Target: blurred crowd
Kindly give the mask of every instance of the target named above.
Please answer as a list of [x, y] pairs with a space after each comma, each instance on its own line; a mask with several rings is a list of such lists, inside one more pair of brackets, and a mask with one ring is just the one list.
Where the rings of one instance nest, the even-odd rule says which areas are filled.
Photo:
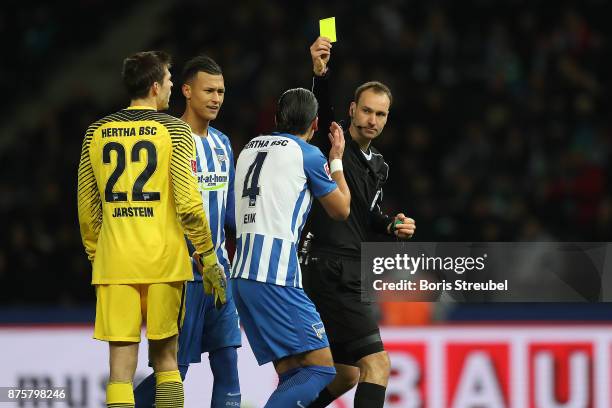
[[[421, 2], [415, 1], [364, 2], [316, 1], [303, 4], [264, 0], [232, 2], [177, 1], [156, 23], [160, 30], [148, 47], [173, 53], [175, 82], [170, 113], [181, 115], [180, 68], [189, 57], [205, 51], [223, 67], [227, 93], [219, 118], [212, 124], [229, 135], [237, 155], [249, 138], [272, 129], [274, 106], [279, 93], [292, 86], [310, 87], [311, 66], [308, 47], [317, 36], [319, 18], [336, 15], [339, 38], [332, 51], [331, 73], [337, 119], [345, 119], [355, 86], [376, 78], [390, 86], [395, 97], [387, 127], [375, 145], [382, 151], [391, 168], [384, 201], [389, 213], [400, 209], [417, 220], [417, 239], [423, 241], [609, 241], [612, 234], [612, 195], [610, 185], [610, 90], [611, 54], [606, 29], [605, 1], [585, 0], [578, 6], [560, 2], [516, 1]], [[127, 104], [120, 88], [113, 106], [97, 106], [85, 88], [61, 106], [51, 106], [34, 119], [36, 126], [17, 135], [16, 142], [0, 153], [0, 210], [3, 230], [0, 254], [0, 302], [4, 305], [82, 305], [94, 302], [93, 289], [89, 286], [90, 268], [81, 244], [76, 211], [76, 172], [83, 134], [89, 123]], [[94, 20], [77, 22], [66, 13], [67, 4], [57, 8], [41, 3], [28, 12], [1, 13], [0, 39], [14, 38], [15, 58], [4, 63], [0, 86], [6, 96], [5, 112], [25, 103], [62, 68], [62, 55], [95, 45], [113, 23], [108, 17], [119, 3], [83, 0], [73, 6]], [[147, 5], [138, 0], [120, 10], [126, 13]], [[121, 61], [117, 61], [118, 82]]]
[[54, 2], [39, 0], [20, 1], [16, 0], [8, 0], [3, 2], [0, 18], [0, 42], [4, 54], [0, 79], [0, 92], [11, 95], [11, 98], [3, 98], [0, 104], [4, 112], [11, 113], [17, 104], [24, 103], [34, 95], [65, 67], [62, 63], [64, 56], [81, 52], [101, 40], [110, 25], [120, 15], [132, 12], [138, 2], [124, 2], [117, 0], [85, 0]]

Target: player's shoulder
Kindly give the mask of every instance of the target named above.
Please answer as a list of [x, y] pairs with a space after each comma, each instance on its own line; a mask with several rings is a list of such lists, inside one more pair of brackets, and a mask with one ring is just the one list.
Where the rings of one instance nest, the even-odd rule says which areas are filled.
[[181, 138], [192, 139], [192, 132], [190, 127], [187, 123], [180, 119], [165, 113], [155, 111], [151, 111], [148, 120], [152, 120], [155, 121], [164, 127], [168, 132], [170, 136], [173, 140], [183, 140]]
[[319, 147], [308, 142], [300, 138], [295, 138], [297, 144], [299, 145], [305, 158], [325, 158]]
[[320, 153], [319, 148], [296, 136], [288, 133], [273, 133], [269, 136], [280, 136], [289, 139], [291, 143], [300, 148], [304, 156]]
[[187, 123], [180, 119], [165, 113], [156, 111], [150, 111], [151, 119], [156, 121], [168, 128], [173, 128], [184, 130], [188, 130], [191, 135], [191, 129]]
[[231, 146], [231, 144], [228, 136], [223, 132], [218, 129], [211, 126], [209, 126], [209, 132], [218, 138], [225, 144], [229, 146]]
[[305, 168], [317, 167], [323, 163], [327, 162], [326, 158], [318, 147], [309, 143], [306, 141], [294, 135], [287, 134], [283, 134], [283, 136], [289, 139], [298, 147], [302, 157], [302, 163]]
[[107, 115], [89, 125], [87, 132], [89, 134], [94, 132], [105, 124], [115, 122], [120, 122], [128, 120], [128, 116], [125, 112], [125, 110], [121, 110]]
[[189, 125], [177, 118], [162, 112], [150, 109], [123, 109], [110, 114], [91, 124], [88, 129], [93, 131], [104, 125], [110, 123], [125, 122], [155, 121], [166, 127], [177, 129], [190, 131]]

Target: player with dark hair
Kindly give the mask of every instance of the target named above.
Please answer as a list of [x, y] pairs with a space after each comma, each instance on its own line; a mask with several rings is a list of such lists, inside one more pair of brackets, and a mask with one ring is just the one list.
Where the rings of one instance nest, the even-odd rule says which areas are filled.
[[[186, 101], [186, 109], [181, 119], [190, 125], [196, 146], [196, 175], [204, 209], [211, 229], [213, 243], [219, 260], [229, 278], [230, 264], [225, 244], [225, 226], [235, 232], [234, 179], [234, 158], [230, 142], [227, 136], [211, 126], [210, 122], [216, 118], [224, 100], [225, 88], [221, 67], [209, 56], [199, 55], [187, 62], [183, 70], [183, 82], [182, 91]], [[185, 306], [185, 317], [178, 342], [178, 367], [184, 381], [190, 363], [201, 363], [201, 354], [207, 352], [214, 379], [211, 408], [240, 407], [241, 397], [237, 365], [237, 347], [241, 347], [241, 336], [236, 308], [230, 291], [227, 292], [227, 304], [218, 310], [213, 295], [204, 295], [202, 279], [194, 264], [193, 271], [194, 280], [187, 283]], [[135, 390], [137, 407], [149, 407], [153, 405], [155, 392], [153, 376], [148, 376]]]
[[142, 320], [146, 321], [150, 357], [155, 373], [157, 407], [182, 407], [184, 403], [183, 385], [177, 366], [177, 336], [183, 312], [184, 282], [192, 279], [189, 256], [183, 238], [186, 233], [195, 247], [195, 257], [200, 260], [206, 292], [215, 293], [223, 303], [225, 296], [225, 276], [217, 261], [210, 229], [202, 207], [191, 162], [195, 159], [195, 147], [189, 126], [182, 121], [157, 111], [167, 109], [172, 85], [169, 72], [170, 58], [165, 52], [139, 52], [124, 60], [123, 80], [131, 100], [130, 106], [106, 117], [89, 126], [84, 139], [78, 174], [78, 211], [82, 240], [93, 267], [92, 283], [95, 287], [97, 299], [94, 338], [109, 342], [110, 376], [107, 388], [107, 407], [135, 407], [132, 383], [136, 367]]
[[[382, 156], [371, 144], [381, 133], [387, 121], [392, 100], [391, 92], [387, 86], [377, 81], [365, 83], [357, 88], [349, 109], [350, 125], [345, 134], [346, 150], [343, 159], [346, 179], [352, 196], [350, 216], [346, 222], [338, 222], [329, 218], [323, 209], [315, 204], [311, 223], [307, 226], [309, 254], [302, 258], [304, 273], [304, 289], [313, 301], [320, 313], [326, 328], [337, 373], [336, 377], [309, 407], [324, 407], [357, 384], [354, 407], [372, 408], [383, 407], [390, 368], [389, 359], [385, 351], [371, 302], [364, 302], [360, 267], [361, 243], [367, 241], [376, 233], [387, 234], [402, 239], [409, 239], [415, 231], [415, 221], [401, 213], [393, 217], [381, 213], [382, 188], [388, 177], [389, 168]], [[332, 45], [327, 38], [319, 37], [312, 45], [310, 49], [314, 72], [313, 91], [320, 103], [319, 116], [323, 128], [334, 119], [329, 92], [330, 77], [328, 67]], [[318, 138], [317, 142], [324, 151], [325, 140]]]
[[333, 378], [335, 373], [324, 326], [313, 304], [303, 291], [301, 274], [296, 251], [301, 231], [307, 218], [313, 197], [316, 197], [330, 217], [339, 220], [347, 219], [350, 206], [350, 194], [343, 175], [341, 161], [344, 149], [344, 141], [341, 128], [335, 123], [331, 123], [329, 136], [331, 143], [329, 155], [332, 160], [331, 169], [321, 151], [308, 143], [317, 128], [317, 102], [312, 92], [302, 88], [287, 90], [279, 99], [276, 116], [277, 132], [256, 137], [248, 142], [238, 158], [236, 169], [236, 192], [237, 247], [232, 269], [232, 289], [241, 320], [257, 361], [261, 365], [272, 361], [279, 376], [279, 385], [264, 407], [271, 408], [306, 407]]

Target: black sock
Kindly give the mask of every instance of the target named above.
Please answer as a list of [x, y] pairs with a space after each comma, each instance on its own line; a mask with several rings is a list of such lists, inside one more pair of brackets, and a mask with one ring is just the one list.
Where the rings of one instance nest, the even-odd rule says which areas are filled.
[[316, 399], [308, 405], [308, 408], [322, 408], [326, 407], [337, 398], [331, 394], [327, 387], [325, 387], [319, 393]]
[[357, 387], [357, 388], [354, 400], [354, 408], [383, 408], [385, 397], [386, 387], [376, 384], [364, 382], [360, 382]]

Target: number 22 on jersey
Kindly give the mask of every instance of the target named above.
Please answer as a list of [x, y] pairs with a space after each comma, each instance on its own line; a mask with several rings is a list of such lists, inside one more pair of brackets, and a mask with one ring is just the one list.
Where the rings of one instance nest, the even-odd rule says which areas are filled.
[[134, 144], [131, 150], [128, 164], [125, 147], [121, 144], [117, 142], [109, 142], [104, 145], [102, 157], [104, 164], [112, 165], [113, 163], [111, 152], [115, 152], [116, 163], [115, 167], [107, 181], [104, 190], [104, 198], [106, 202], [123, 202], [128, 201], [128, 192], [124, 191], [114, 191], [115, 185], [126, 169], [126, 165], [130, 165], [133, 163], [139, 163], [141, 159], [141, 154], [144, 149], [146, 156], [146, 165], [133, 184], [131, 194], [131, 201], [160, 201], [160, 192], [156, 191], [143, 191], [145, 185], [157, 168], [157, 152], [155, 146], [151, 141], [145, 140], [141, 140]]

